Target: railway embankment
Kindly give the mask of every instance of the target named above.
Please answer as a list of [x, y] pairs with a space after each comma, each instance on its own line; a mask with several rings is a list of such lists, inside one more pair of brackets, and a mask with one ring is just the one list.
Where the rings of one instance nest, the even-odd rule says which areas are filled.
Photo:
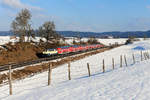
[[[14, 80], [18, 80], [23, 79], [27, 77], [30, 77], [39, 73], [41, 73], [48, 70], [49, 64], [52, 63], [53, 67], [54, 68], [59, 67], [59, 66], [64, 64], [70, 62], [82, 59], [89, 56], [95, 55], [95, 54], [103, 52], [117, 47], [119, 46], [116, 46], [112, 47], [102, 48], [97, 50], [91, 51], [84, 53], [79, 54], [70, 56], [69, 57], [65, 57], [57, 60], [48, 61], [41, 63], [29, 66], [23, 67], [25, 68], [18, 69], [14, 69], [12, 72], [12, 79]], [[0, 74], [0, 84], [4, 84], [5, 82], [7, 85], [8, 75], [7, 71], [6, 70], [4, 73]]]

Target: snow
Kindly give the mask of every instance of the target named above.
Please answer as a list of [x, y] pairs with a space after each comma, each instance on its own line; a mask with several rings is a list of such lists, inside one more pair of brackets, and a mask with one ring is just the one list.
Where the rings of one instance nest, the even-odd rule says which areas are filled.
[[[42, 73], [22, 80], [13, 82], [13, 95], [9, 97], [9, 87], [8, 85], [4, 85], [0, 87], [0, 100], [146, 100], [150, 98], [150, 92], [149, 88], [150, 82], [150, 67], [149, 69], [150, 64], [150, 60], [145, 60], [141, 62], [140, 61], [140, 53], [141, 49], [136, 49], [136, 50], [133, 48], [140, 47], [145, 48], [144, 52], [145, 51], [149, 52], [150, 48], [150, 41], [146, 40], [148, 41], [143, 41], [135, 42], [134, 44], [126, 45], [120, 47], [91, 56], [88, 57], [81, 60], [77, 61], [71, 63], [71, 76], [72, 80], [68, 81], [68, 72], [67, 74], [68, 69], [67, 64], [61, 66], [52, 70], [52, 78], [51, 85], [47, 87], [47, 72]], [[128, 64], [127, 68], [123, 60], [123, 68], [120, 68], [120, 55], [126, 55]], [[87, 67], [86, 64], [90, 62], [91, 73], [92, 77], [88, 77]], [[102, 74], [102, 60], [105, 59], [106, 72]], [[115, 70], [112, 70], [112, 56], [115, 60]], [[134, 53], [136, 61], [136, 64], [133, 64], [132, 55]]]
[[[113, 39], [104, 39], [96, 38], [99, 42], [105, 45], [109, 45], [108, 46], [111, 44], [116, 44], [114, 43], [123, 44], [126, 42], [127, 38], [123, 38]], [[67, 43], [71, 44], [73, 41], [73, 39], [69, 39], [65, 41], [67, 42], [65, 43]], [[89, 38], [82, 38], [81, 41], [87, 42]], [[76, 40], [76, 42], [79, 42], [79, 40]]]
[[136, 50], [149, 50], [150, 48], [149, 44], [150, 46], [150, 42], [144, 41], [143, 42], [136, 44], [135, 44], [133, 49]]
[[[117, 42], [119, 44], [124, 44], [126, 42], [127, 38], [112, 39], [101, 39], [97, 38], [97, 40], [105, 45], [115, 44]], [[14, 42], [12, 43], [19, 41], [19, 40], [18, 36], [17, 39], [9, 39], [12, 37], [8, 36], [0, 36], [0, 45], [1, 45], [5, 44], [9, 42]], [[74, 39], [72, 38], [67, 38], [69, 39], [65, 40], [65, 43], [72, 44]], [[35, 37], [35, 39], [32, 38], [33, 41], [35, 42], [39, 42], [40, 38], [41, 37]], [[89, 38], [82, 38], [81, 41], [87, 42]], [[74, 40], [77, 42], [79, 42], [79, 40], [77, 39]], [[42, 39], [43, 41], [47, 41], [43, 38]], [[25, 40], [27, 40], [27, 37], [25, 37]]]
[[[3, 45], [10, 42], [15, 43], [13, 42], [18, 42], [19, 40], [19, 38], [17, 36], [16, 39], [11, 39], [11, 37], [9, 36], [0, 36], [0, 45]], [[37, 42], [39, 42], [40, 38], [41, 37], [35, 37], [35, 39], [33, 38], [32, 37], [32, 41]], [[25, 41], [27, 41], [27, 37], [25, 37]], [[47, 41], [46, 40], [42, 38], [43, 41]]]
[[127, 38], [120, 38], [118, 39], [98, 39], [99, 42], [105, 44], [103, 45], [108, 45], [109, 46], [111, 44], [116, 44], [114, 43], [123, 44], [126, 42]]
[[137, 50], [144, 50], [146, 49], [141, 46], [138, 46], [132, 49]]
[[8, 43], [8, 42], [10, 38], [9, 36], [0, 36], [0, 45], [2, 45]]

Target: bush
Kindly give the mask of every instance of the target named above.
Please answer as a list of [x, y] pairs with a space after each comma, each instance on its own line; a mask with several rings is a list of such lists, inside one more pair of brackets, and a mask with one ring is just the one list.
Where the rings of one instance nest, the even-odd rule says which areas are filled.
[[125, 45], [132, 44], [133, 43], [132, 39], [129, 38], [125, 43]]
[[91, 38], [87, 41], [88, 43], [89, 44], [99, 44], [98, 40], [95, 38]]

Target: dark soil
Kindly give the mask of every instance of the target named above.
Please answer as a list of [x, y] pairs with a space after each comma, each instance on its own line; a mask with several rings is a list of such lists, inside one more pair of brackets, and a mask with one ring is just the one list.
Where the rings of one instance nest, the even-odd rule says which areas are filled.
[[16, 43], [15, 45], [7, 44], [5, 46], [6, 49], [1, 51], [0, 56], [0, 65], [2, 65], [10, 63], [17, 63], [31, 60], [38, 59], [38, 57], [36, 55], [37, 52], [40, 52], [44, 49], [41, 47], [39, 47], [30, 43]]

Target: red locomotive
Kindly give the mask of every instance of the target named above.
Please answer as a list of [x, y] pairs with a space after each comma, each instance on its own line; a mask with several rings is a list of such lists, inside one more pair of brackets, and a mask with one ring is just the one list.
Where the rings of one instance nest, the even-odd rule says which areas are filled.
[[64, 54], [74, 52], [87, 51], [87, 50], [96, 49], [104, 47], [105, 46], [100, 44], [96, 44], [94, 45], [79, 45], [67, 46], [59, 47], [55, 49], [48, 49], [48, 50], [43, 52], [43, 54], [50, 55], [60, 54]]

